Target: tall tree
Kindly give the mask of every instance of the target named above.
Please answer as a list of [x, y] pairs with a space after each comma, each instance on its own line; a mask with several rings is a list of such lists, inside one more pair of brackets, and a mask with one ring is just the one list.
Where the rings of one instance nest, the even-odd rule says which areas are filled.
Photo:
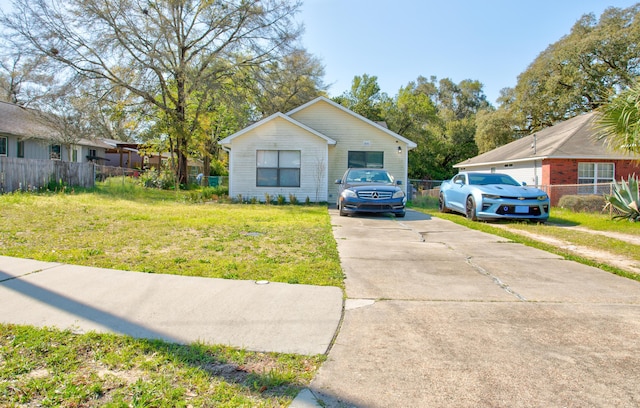
[[552, 125], [557, 122], [594, 109], [606, 102], [610, 93], [629, 87], [640, 73], [640, 3], [625, 9], [611, 7], [605, 10], [599, 20], [592, 14], [585, 15], [575, 23], [570, 33], [544, 50], [519, 77], [515, 90], [516, 98], [514, 107], [518, 110], [524, 121], [520, 126], [530, 132]]
[[[0, 22], [35, 55], [44, 55], [59, 63], [61, 74], [74, 75], [101, 81], [126, 89], [142, 101], [155, 107], [161, 112], [178, 159], [176, 170], [178, 183], [187, 183], [187, 156], [192, 132], [201, 114], [208, 108], [211, 95], [215, 93], [221, 81], [232, 77], [242, 67], [262, 65], [289, 53], [290, 48], [302, 30], [292, 19], [301, 5], [299, 0], [229, 0], [207, 1], [185, 0], [180, 1], [168, 0], [142, 2], [135, 0], [13, 0], [14, 12], [1, 18]], [[193, 103], [194, 116], [187, 115], [187, 103]], [[189, 97], [198, 93], [198, 100]]]
[[274, 61], [267, 64], [261, 71], [257, 72], [254, 79], [256, 100], [256, 109], [264, 116], [279, 112], [287, 112], [325, 93], [327, 87], [323, 84], [324, 68], [318, 59], [310, 55], [305, 49], [299, 49], [286, 56], [280, 61]]
[[381, 110], [383, 105], [383, 102], [388, 96], [380, 91], [376, 76], [371, 76], [364, 74], [361, 76], [355, 76], [353, 79], [351, 89], [345, 92], [340, 96], [333, 98], [334, 101], [363, 116], [372, 121], [382, 121], [383, 119]]

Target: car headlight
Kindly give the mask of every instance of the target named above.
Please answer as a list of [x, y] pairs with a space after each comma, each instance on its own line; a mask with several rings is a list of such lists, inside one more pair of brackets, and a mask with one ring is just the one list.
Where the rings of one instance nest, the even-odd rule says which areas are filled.
[[541, 195], [536, 198], [540, 201], [544, 201], [548, 199], [548, 195], [544, 194], [545, 195]]
[[348, 197], [353, 198], [357, 198], [357, 194], [352, 190], [348, 189], [345, 189], [342, 193], [342, 195], [346, 198]]
[[401, 198], [405, 196], [404, 192], [402, 190], [398, 190], [393, 194], [392, 198]]
[[491, 199], [496, 200], [502, 198], [498, 195], [492, 194], [482, 194], [482, 198], [485, 199]]

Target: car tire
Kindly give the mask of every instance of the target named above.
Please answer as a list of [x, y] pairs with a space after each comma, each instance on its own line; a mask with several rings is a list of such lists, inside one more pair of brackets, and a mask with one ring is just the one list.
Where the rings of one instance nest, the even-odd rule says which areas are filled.
[[339, 200], [338, 205], [339, 215], [342, 216], [346, 216], [347, 214], [344, 210], [344, 206], [342, 202], [340, 201]]
[[476, 206], [475, 199], [471, 196], [469, 196], [466, 201], [465, 213], [467, 218], [473, 221], [477, 221]]
[[439, 196], [438, 205], [439, 207], [439, 211], [443, 213], [448, 213], [451, 211], [446, 207], [446, 203], [445, 198], [443, 193], [440, 193]]
[[404, 218], [406, 213], [404, 212], [400, 213], [396, 213], [395, 216], [397, 218]]

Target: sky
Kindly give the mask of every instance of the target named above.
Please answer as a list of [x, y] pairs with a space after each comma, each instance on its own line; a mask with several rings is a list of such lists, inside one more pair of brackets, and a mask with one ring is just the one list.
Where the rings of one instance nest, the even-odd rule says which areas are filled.
[[[306, 27], [301, 43], [308, 52], [319, 58], [325, 69], [324, 83], [329, 85], [329, 97], [338, 96], [350, 89], [354, 77], [364, 75], [375, 76], [382, 91], [393, 97], [404, 86], [422, 76], [427, 77], [448, 78], [457, 83], [467, 79], [480, 81], [488, 101], [495, 105], [501, 89], [516, 86], [518, 77], [538, 55], [550, 45], [570, 33], [572, 27], [584, 14], [593, 13], [598, 18], [607, 7], [628, 8], [639, 0], [347, 0], [303, 0], [301, 11], [295, 18]], [[6, 12], [9, 8], [10, 0], [0, 0], [0, 7]]]
[[449, 78], [455, 83], [468, 79], [481, 81], [486, 98], [495, 106], [501, 89], [515, 86], [519, 75], [550, 45], [570, 33], [572, 26], [585, 14], [593, 13], [597, 18], [607, 7], [628, 8], [639, 0], [365, 0], [304, 0], [302, 11], [296, 18], [306, 27], [302, 42], [307, 51], [320, 59], [325, 68], [325, 84], [330, 85], [329, 96], [337, 96], [350, 89], [354, 76], [375, 76], [382, 91], [393, 97], [398, 93], [399, 89], [420, 76], [426, 77]]

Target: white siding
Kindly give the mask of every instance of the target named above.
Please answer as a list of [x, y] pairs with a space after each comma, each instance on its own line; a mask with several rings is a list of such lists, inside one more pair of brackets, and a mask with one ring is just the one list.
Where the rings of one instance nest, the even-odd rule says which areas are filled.
[[[274, 197], [282, 194], [288, 201], [290, 195], [295, 195], [298, 200], [302, 202], [308, 198], [312, 201], [327, 201], [326, 189], [327, 181], [327, 141], [281, 118], [276, 118], [252, 130], [233, 139], [230, 155], [230, 177], [229, 196], [236, 199], [240, 193], [243, 199], [255, 198], [261, 201], [265, 201], [265, 193]], [[300, 187], [256, 187], [256, 150], [299, 150], [301, 154]]]
[[[348, 151], [384, 151], [384, 166], [397, 180], [401, 180], [405, 189], [407, 185], [407, 145], [401, 141], [381, 130], [325, 102], [319, 102], [291, 115], [292, 118], [337, 141], [337, 145], [329, 147], [328, 172], [329, 182], [326, 194], [328, 203], [336, 202], [337, 188], [334, 182], [342, 177], [347, 168]], [[402, 153], [398, 154], [398, 147], [402, 148]]]

